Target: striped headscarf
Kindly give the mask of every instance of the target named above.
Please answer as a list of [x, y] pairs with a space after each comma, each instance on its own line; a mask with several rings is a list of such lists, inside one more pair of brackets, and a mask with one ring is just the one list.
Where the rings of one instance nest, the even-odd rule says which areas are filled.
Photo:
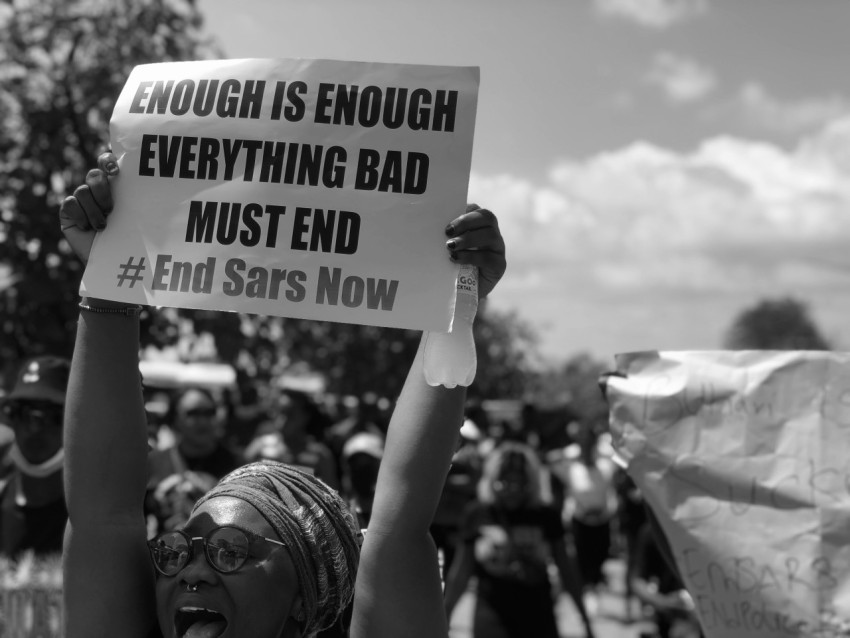
[[250, 503], [262, 514], [288, 548], [297, 574], [305, 612], [303, 635], [308, 636], [332, 625], [352, 599], [362, 537], [357, 524], [346, 504], [334, 490], [315, 477], [286, 464], [270, 460], [262, 460], [241, 467], [228, 474], [196, 503], [193, 511], [209, 499], [220, 496], [234, 497]]

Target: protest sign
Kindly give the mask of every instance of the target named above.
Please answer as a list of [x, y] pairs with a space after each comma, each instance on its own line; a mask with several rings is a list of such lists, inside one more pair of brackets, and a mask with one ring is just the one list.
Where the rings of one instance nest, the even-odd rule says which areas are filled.
[[111, 180], [116, 206], [105, 231], [98, 233], [81, 286], [81, 294], [133, 303], [244, 312], [446, 332], [451, 325], [458, 268], [449, 261], [444, 245], [446, 224], [465, 211], [479, 78], [478, 67], [450, 67], [314, 60], [269, 60], [251, 59], [152, 64], [135, 67], [115, 105], [110, 127], [112, 148], [119, 158], [120, 176]]
[[850, 423], [850, 354], [823, 352], [718, 351], [714, 352], [643, 352], [617, 356], [617, 373], [606, 380], [613, 445], [659, 521], [707, 638], [775, 638], [785, 636], [820, 638], [850, 635]]

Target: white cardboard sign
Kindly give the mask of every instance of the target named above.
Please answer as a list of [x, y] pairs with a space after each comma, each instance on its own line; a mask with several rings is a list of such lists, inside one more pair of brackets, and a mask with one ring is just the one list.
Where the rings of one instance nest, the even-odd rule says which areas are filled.
[[826, 352], [642, 352], [617, 356], [618, 374], [606, 380], [614, 445], [662, 526], [707, 638], [826, 638], [850, 636], [850, 354]]
[[111, 122], [111, 147], [119, 158], [120, 175], [112, 180], [116, 207], [105, 231], [98, 234], [80, 290], [85, 295], [143, 304], [233, 311], [445, 332], [451, 325], [458, 267], [449, 261], [444, 245], [446, 224], [465, 210], [477, 99], [479, 68], [332, 61], [247, 59], [153, 64], [135, 67], [115, 106]]

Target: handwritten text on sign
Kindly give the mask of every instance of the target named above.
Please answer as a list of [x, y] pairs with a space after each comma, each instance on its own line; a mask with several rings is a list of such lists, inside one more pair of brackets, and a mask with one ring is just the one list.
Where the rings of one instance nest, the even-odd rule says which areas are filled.
[[226, 310], [430, 330], [448, 330], [452, 317], [457, 269], [446, 257], [444, 227], [465, 209], [478, 86], [478, 69], [311, 60], [226, 60], [222, 61], [142, 65], [133, 70], [115, 107], [111, 124], [112, 149], [119, 156], [120, 176], [112, 181], [117, 206], [106, 230], [98, 236], [82, 286], [84, 294], [146, 304]]
[[842, 352], [645, 352], [617, 356], [618, 375], [606, 381], [614, 445], [663, 528], [707, 638], [827, 638], [850, 635], [850, 544], [846, 543], [850, 520], [850, 356]]

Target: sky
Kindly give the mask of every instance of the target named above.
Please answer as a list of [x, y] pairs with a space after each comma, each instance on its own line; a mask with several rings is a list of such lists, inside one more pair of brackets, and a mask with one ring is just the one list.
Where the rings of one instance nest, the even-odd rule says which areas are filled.
[[850, 2], [833, 0], [321, 0], [198, 0], [208, 34], [215, 37], [227, 57], [299, 57], [481, 67], [469, 200], [496, 211], [507, 246], [508, 272], [488, 303], [495, 309], [514, 312], [537, 332], [543, 357], [556, 362], [582, 352], [612, 364], [614, 353], [641, 350], [699, 350], [722, 348], [723, 335], [737, 315], [762, 300], [790, 297], [806, 304], [821, 332], [839, 349], [850, 349], [850, 36]]

